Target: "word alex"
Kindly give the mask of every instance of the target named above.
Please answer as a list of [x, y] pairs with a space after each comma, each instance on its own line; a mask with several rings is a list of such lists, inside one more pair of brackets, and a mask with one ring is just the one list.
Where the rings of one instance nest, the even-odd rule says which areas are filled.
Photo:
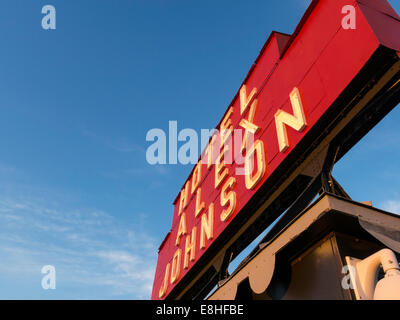
[[[239, 176], [236, 172], [232, 172], [232, 166], [228, 166], [226, 162], [227, 151], [232, 147], [228, 142], [232, 140], [233, 131], [233, 121], [231, 117], [234, 111], [232, 106], [228, 110], [219, 127], [220, 134], [217, 142], [212, 137], [201, 158], [195, 167], [192, 174], [180, 193], [177, 211], [177, 232], [171, 232], [176, 250], [166, 266], [164, 276], [158, 293], [160, 298], [164, 297], [169, 289], [170, 285], [175, 285], [181, 277], [183, 270], [187, 270], [204, 251], [206, 251], [214, 236], [219, 224], [228, 223], [229, 218], [233, 216], [238, 206], [238, 198], [235, 189], [239, 179], [243, 179], [246, 190], [254, 190], [266, 174], [266, 155], [263, 141], [259, 139], [249, 144], [248, 139], [250, 135], [255, 136], [260, 129], [254, 121], [258, 102], [256, 87], [248, 95], [244, 84], [240, 91], [240, 102], [239, 109], [241, 118], [238, 125], [245, 131], [239, 144], [235, 138], [234, 143], [239, 145], [239, 149], [244, 155], [244, 174]], [[289, 147], [289, 141], [287, 131], [288, 126], [301, 133], [307, 126], [306, 119], [299, 89], [295, 87], [290, 94], [290, 101], [292, 106], [293, 114], [288, 113], [280, 109], [274, 115], [279, 148], [279, 152], [285, 152]], [[202, 182], [205, 176], [219, 194], [218, 200], [207, 200], [211, 203], [206, 203], [204, 195], [202, 195]], [[195, 221], [191, 230], [188, 229], [187, 221]], [[192, 208], [192, 212], [188, 212], [188, 208]], [[211, 191], [207, 188], [207, 192]]]

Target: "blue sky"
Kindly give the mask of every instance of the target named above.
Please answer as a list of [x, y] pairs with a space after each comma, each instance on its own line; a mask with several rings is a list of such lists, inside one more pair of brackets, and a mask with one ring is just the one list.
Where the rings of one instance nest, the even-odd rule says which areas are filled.
[[[158, 247], [171, 225], [173, 201], [191, 169], [191, 165], [150, 166], [146, 162], [146, 133], [153, 128], [167, 129], [169, 120], [178, 120], [178, 128], [213, 128], [218, 122], [271, 31], [292, 33], [310, 1], [301, 0], [236, 1], [128, 0], [70, 1], [64, 0], [2, 0], [0, 4], [0, 41], [2, 45], [0, 58], [0, 299], [146, 299], [150, 297]], [[392, 112], [335, 167], [334, 175], [355, 200], [372, 200], [376, 206], [400, 213], [400, 126], [400, 107]], [[46, 31], [41, 28], [41, 8], [48, 3], [54, 5], [57, 11], [57, 30]], [[57, 285], [56, 290], [43, 290], [41, 286], [41, 267], [50, 264], [56, 267]], [[400, 2], [392, 0], [392, 5], [400, 13]]]

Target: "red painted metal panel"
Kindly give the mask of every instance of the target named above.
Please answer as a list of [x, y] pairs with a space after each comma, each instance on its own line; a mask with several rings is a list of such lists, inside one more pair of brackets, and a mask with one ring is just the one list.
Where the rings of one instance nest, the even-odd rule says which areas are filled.
[[[263, 142], [267, 166], [266, 171], [260, 182], [251, 191], [246, 188], [244, 176], [236, 175], [236, 169], [240, 166], [236, 163], [225, 165], [229, 172], [228, 178], [233, 177], [237, 180], [233, 188], [237, 201], [236, 208], [227, 221], [221, 221], [220, 214], [226, 207], [221, 204], [221, 186], [215, 189], [215, 164], [208, 169], [206, 164], [202, 164], [202, 176], [200, 186], [202, 190], [202, 199], [207, 206], [213, 202], [215, 211], [213, 239], [208, 240], [205, 249], [199, 249], [201, 222], [200, 215], [195, 218], [196, 194], [191, 194], [193, 170], [188, 180], [190, 184], [189, 190], [190, 200], [184, 211], [186, 216], [186, 235], [182, 236], [179, 246], [175, 244], [181, 217], [179, 215], [179, 195], [174, 203], [175, 207], [171, 232], [160, 247], [159, 256], [153, 288], [152, 299], [159, 299], [159, 291], [164, 279], [167, 263], [171, 266], [174, 253], [180, 248], [184, 254], [186, 236], [191, 234], [192, 227], [197, 227], [196, 250], [195, 260], [190, 262], [188, 269], [183, 269], [183, 254], [178, 281], [173, 284], [169, 283], [166, 292], [161, 298], [165, 298], [178, 282], [190, 272], [191, 268], [238, 214], [243, 207], [317, 122], [360, 71], [381, 44], [393, 49], [400, 50], [400, 38], [393, 36], [393, 30], [400, 30], [400, 22], [398, 17], [385, 0], [369, 1], [353, 1], [357, 16], [357, 27], [354, 31], [342, 29], [342, 7], [349, 4], [349, 0], [314, 1], [292, 38], [278, 33], [272, 33], [244, 82], [249, 94], [253, 88], [257, 88], [258, 107], [253, 121], [260, 129], [254, 138]], [[280, 152], [274, 116], [279, 109], [293, 114], [289, 95], [296, 86], [300, 91], [307, 120], [307, 127], [301, 132], [288, 128], [290, 147], [284, 152]], [[233, 112], [230, 118], [234, 128], [239, 128], [239, 122], [243, 118], [240, 112], [240, 95], [237, 93], [231, 104]]]

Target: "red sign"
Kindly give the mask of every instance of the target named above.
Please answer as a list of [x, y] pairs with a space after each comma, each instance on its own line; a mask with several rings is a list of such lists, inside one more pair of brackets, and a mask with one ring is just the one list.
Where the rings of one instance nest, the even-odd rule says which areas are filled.
[[[172, 228], [160, 248], [152, 295], [152, 299], [164, 299], [182, 279], [190, 274], [191, 269], [240, 212], [245, 205], [326, 112], [344, 90], [357, 75], [380, 46], [400, 51], [400, 18], [385, 0], [324, 0], [313, 1], [292, 37], [273, 31], [217, 128], [220, 132], [220, 139], [211, 139], [175, 202]], [[351, 19], [352, 10], [343, 11], [344, 6], [354, 9], [355, 23], [348, 23], [343, 19]], [[235, 139], [235, 129], [242, 129], [241, 139]], [[247, 137], [254, 135], [254, 143], [248, 144]], [[232, 161], [225, 161], [233, 154]]]

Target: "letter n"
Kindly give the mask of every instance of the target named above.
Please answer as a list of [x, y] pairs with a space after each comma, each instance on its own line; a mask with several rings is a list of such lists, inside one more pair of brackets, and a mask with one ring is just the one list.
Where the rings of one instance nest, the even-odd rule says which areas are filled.
[[276, 127], [279, 146], [280, 152], [285, 152], [289, 147], [289, 142], [286, 125], [301, 133], [306, 127], [307, 123], [300, 93], [298, 88], [294, 88], [290, 95], [290, 99], [293, 111], [293, 115], [286, 112], [282, 110], [278, 110], [275, 116]]

